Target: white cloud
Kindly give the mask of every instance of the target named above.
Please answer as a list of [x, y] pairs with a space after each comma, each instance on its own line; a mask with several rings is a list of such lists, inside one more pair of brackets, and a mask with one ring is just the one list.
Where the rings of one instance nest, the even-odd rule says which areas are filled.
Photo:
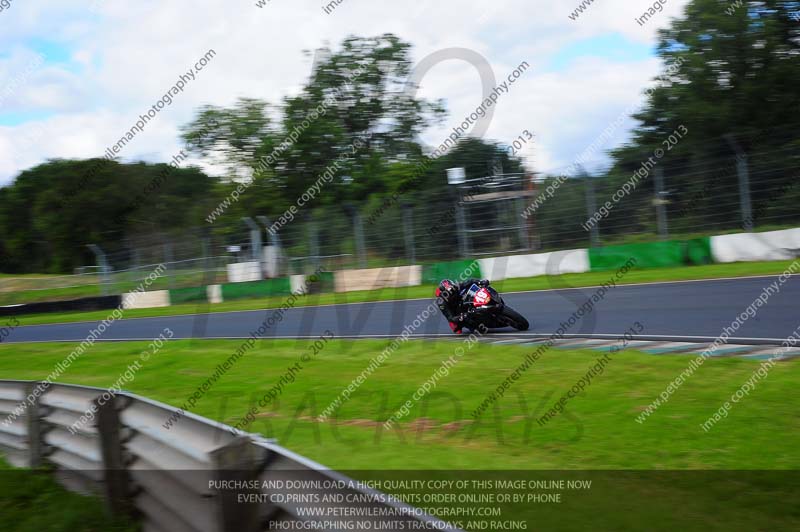
[[[0, 49], [13, 51], [10, 57], [0, 56], [0, 93], [42, 42], [60, 43], [71, 65], [45, 64], [8, 103], [14, 110], [32, 113], [32, 118], [17, 125], [0, 126], [0, 184], [9, 182], [20, 170], [52, 158], [80, 158], [101, 155], [210, 47], [218, 53], [211, 63], [124, 151], [122, 160], [168, 161], [180, 147], [179, 130], [202, 104], [229, 105], [239, 96], [256, 97], [279, 103], [281, 98], [298, 90], [309, 74], [312, 59], [302, 53], [327, 43], [335, 45], [348, 35], [374, 35], [391, 31], [413, 44], [415, 60], [444, 47], [468, 47], [486, 56], [500, 81], [524, 59], [533, 66], [499, 104], [488, 137], [509, 143], [527, 128], [538, 136], [530, 153], [535, 170], [549, 170], [568, 165], [644, 88], [660, 67], [654, 58], [625, 62], [604, 58], [600, 49], [595, 57], [572, 61], [560, 71], [545, 71], [554, 55], [572, 43], [616, 33], [634, 42], [653, 46], [657, 27], [663, 27], [689, 0], [669, 0], [664, 10], [642, 28], [634, 20], [650, 4], [617, 0], [596, 1], [576, 22], [567, 17], [578, 1], [516, 0], [440, 2], [426, 0], [405, 7], [389, 0], [346, 0], [329, 15], [321, 9], [327, 1], [299, 3], [288, 0], [272, 0], [261, 10], [254, 2], [179, 1], [167, 3], [145, 0], [139, 2], [89, 1], [68, 7], [56, 0], [18, 4], [0, 16]], [[424, 81], [421, 96], [447, 99], [451, 124], [472, 110], [481, 100], [478, 76], [468, 64], [454, 61], [436, 67]], [[450, 130], [447, 126], [427, 133], [424, 140], [434, 144]], [[44, 133], [44, 141], [25, 140], [33, 130]]]

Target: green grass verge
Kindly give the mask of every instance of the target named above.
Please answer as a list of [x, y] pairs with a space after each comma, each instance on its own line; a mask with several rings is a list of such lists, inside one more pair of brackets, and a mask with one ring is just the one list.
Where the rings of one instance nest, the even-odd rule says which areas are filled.
[[[634, 419], [688, 364], [688, 356], [653, 356], [631, 351], [616, 354], [585, 392], [568, 402], [564, 413], [541, 427], [535, 419], [587, 372], [601, 354], [595, 351], [551, 349], [476, 423], [468, 414], [516, 367], [531, 348], [480, 344], [470, 349], [426, 397], [416, 403], [395, 430], [384, 431], [382, 425], [459, 346], [460, 342], [413, 341], [405, 344], [356, 391], [331, 421], [319, 422], [317, 417], [386, 344], [376, 341], [333, 341], [307, 363], [274, 403], [261, 410], [250, 430], [268, 436], [294, 451], [358, 478], [387, 478], [376, 470], [437, 470], [426, 478], [465, 478], [458, 470], [502, 470], [497, 478], [513, 478], [527, 470], [540, 470], [533, 478], [594, 479], [591, 490], [565, 492], [563, 504], [505, 504], [503, 519], [523, 520], [543, 530], [595, 530], [797, 530], [796, 491], [779, 470], [800, 468], [800, 397], [795, 393], [800, 379], [800, 363], [781, 363], [708, 434], [699, 426], [759, 368], [758, 362], [732, 358], [710, 359], [643, 425]], [[260, 342], [226, 373], [191, 410], [201, 415], [233, 424], [308, 350], [308, 341], [265, 341]], [[240, 344], [234, 341], [173, 341], [149, 359], [128, 386], [132, 391], [179, 407]], [[147, 345], [142, 342], [98, 344], [71, 365], [62, 381], [103, 387], [111, 385]], [[0, 346], [0, 378], [41, 379], [70, 352], [70, 344], [20, 344]], [[32, 511], [14, 510], [19, 522], [45, 522]], [[722, 469], [771, 471], [726, 473]]]
[[135, 532], [139, 526], [106, 516], [103, 500], [70, 492], [56, 482], [50, 474], [44, 471], [34, 471], [13, 468], [0, 459], [0, 530], [22, 532], [104, 532], [108, 531], [125, 532]]
[[[788, 267], [791, 261], [754, 262], [657, 269], [633, 269], [618, 284], [625, 284], [664, 281], [689, 280], [780, 274]], [[265, 298], [230, 301], [217, 304], [197, 303], [176, 305], [162, 308], [129, 310], [124, 313], [126, 318], [167, 316], [200, 313], [255, 310], [280, 306], [286, 299], [285, 295]], [[350, 292], [337, 294], [331, 293], [309, 295], [298, 299], [296, 306], [340, 304], [373, 301], [432, 297], [434, 285]], [[590, 272], [579, 274], [572, 274], [514, 279], [492, 283], [501, 292], [540, 290], [592, 286], [607, 282], [612, 272]], [[79, 312], [32, 315], [18, 317], [22, 325], [71, 322], [89, 320], [102, 320], [108, 316], [108, 311]]]
[[[530, 412], [555, 401], [583, 376], [601, 354], [594, 351], [549, 350], [478, 422], [472, 423], [470, 413], [520, 362], [530, 348], [481, 344], [471, 349], [425, 399], [417, 403], [396, 430], [385, 431], [381, 425], [454, 352], [459, 342], [408, 341], [368, 378], [339, 411], [338, 420], [318, 423], [315, 419], [386, 344], [380, 341], [332, 341], [306, 366], [275, 403], [262, 411], [250, 429], [336, 469], [390, 468], [503, 469], [791, 469], [800, 467], [800, 427], [799, 364], [779, 363], [748, 397], [737, 404], [729, 416], [706, 434], [700, 427], [758, 368], [757, 362], [733, 358], [710, 360], [663, 406], [641, 425], [634, 418], [688, 365], [688, 356], [653, 356], [630, 351], [616, 354], [602, 375], [597, 377], [583, 395], [570, 400], [564, 413], [540, 427]], [[308, 341], [263, 341], [247, 354], [196, 404], [195, 413], [229, 423], [236, 422], [308, 348]], [[144, 365], [128, 388], [135, 392], [179, 407], [240, 344], [235, 341], [173, 341]], [[104, 387], [111, 385], [146, 345], [144, 342], [98, 344], [71, 365], [62, 381]], [[0, 345], [0, 378], [41, 379], [72, 350], [72, 344]]]
[[38, 290], [25, 290], [6, 292], [0, 293], [0, 305], [6, 305], [50, 301], [58, 301], [76, 299], [88, 297], [98, 297], [102, 295], [99, 285], [94, 284], [60, 288], [49, 288]]
[[[103, 295], [98, 281], [95, 277], [68, 281], [76, 286], [44, 288], [61, 276], [32, 274], [22, 275], [0, 277], [0, 305], [6, 305], [24, 303], [67, 300], [88, 297], [95, 297]], [[184, 273], [176, 272], [158, 278], [149, 286], [147, 290], [162, 290], [197, 287], [225, 282], [227, 276], [222, 272], [216, 271], [207, 275], [202, 272]], [[113, 274], [108, 290], [111, 295], [135, 290], [141, 285], [143, 280], [150, 272], [146, 271]]]

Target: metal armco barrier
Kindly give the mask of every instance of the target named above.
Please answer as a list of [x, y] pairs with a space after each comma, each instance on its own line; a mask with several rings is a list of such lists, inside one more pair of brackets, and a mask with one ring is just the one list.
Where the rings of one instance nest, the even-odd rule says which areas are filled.
[[[355, 481], [254, 434], [237, 431], [231, 427], [187, 412], [169, 431], [161, 424], [178, 409], [126, 392], [101, 400], [106, 389], [54, 383], [29, 403], [26, 399], [40, 382], [0, 380], [0, 451], [11, 464], [20, 467], [52, 466], [58, 480], [70, 490], [104, 496], [111, 513], [130, 515], [140, 520], [145, 532], [219, 531], [242, 532], [289, 527], [293, 521], [307, 520], [298, 510], [304, 504], [286, 497], [274, 498], [282, 491], [269, 488], [281, 480], [304, 481], [324, 489], [311, 489], [319, 495], [337, 495], [339, 502], [318, 502], [316, 508], [344, 510], [336, 520], [351, 523], [351, 529], [364, 529], [365, 520], [372, 522], [368, 529], [387, 529], [377, 524], [382, 521], [405, 521], [402, 529], [457, 530], [451, 526], [406, 504], [363, 486], [345, 486]], [[98, 408], [95, 419], [72, 433], [69, 429], [93, 404]], [[231, 491], [217, 488], [225, 482], [256, 483], [257, 489]], [[9, 417], [22, 403], [25, 409], [14, 418]], [[371, 510], [371, 516], [357, 515], [357, 509]], [[243, 502], [240, 498], [243, 493], [254, 498]], [[381, 511], [392, 513], [390, 517], [378, 517]], [[341, 497], [355, 493], [362, 497]], [[365, 502], [342, 502], [348, 499]]]
[[118, 295], [107, 296], [89, 297], [77, 299], [61, 301], [34, 302], [30, 303], [0, 306], [0, 316], [15, 316], [31, 314], [65, 312], [82, 311], [87, 312], [91, 311], [110, 310], [117, 308], [122, 302], [122, 297]]

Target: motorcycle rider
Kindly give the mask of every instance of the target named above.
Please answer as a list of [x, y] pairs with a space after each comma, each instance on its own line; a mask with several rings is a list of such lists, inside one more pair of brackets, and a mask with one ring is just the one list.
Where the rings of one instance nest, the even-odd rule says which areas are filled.
[[462, 293], [474, 284], [480, 287], [485, 287], [489, 285], [489, 281], [472, 278], [459, 283], [457, 283], [449, 279], [445, 279], [441, 281], [435, 292], [437, 305], [444, 316], [447, 320], [452, 331], [457, 334], [461, 334], [464, 326], [468, 326], [470, 308], [466, 312], [462, 310]]

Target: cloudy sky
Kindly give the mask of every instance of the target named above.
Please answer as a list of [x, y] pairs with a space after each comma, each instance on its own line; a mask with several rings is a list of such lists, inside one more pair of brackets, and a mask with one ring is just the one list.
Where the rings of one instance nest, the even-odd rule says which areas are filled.
[[[640, 103], [642, 91], [661, 69], [654, 52], [656, 32], [681, 12], [688, 0], [667, 0], [662, 10], [642, 26], [636, 21], [654, 2], [639, 0], [595, 0], [574, 21], [570, 17], [581, 0], [416, 1], [344, 0], [328, 14], [323, 9], [331, 0], [161, 0], [86, 0], [60, 1], [0, 0], [0, 185], [9, 183], [20, 171], [52, 158], [85, 158], [101, 155], [211, 48], [217, 55], [119, 155], [122, 161], [167, 162], [180, 149], [179, 128], [191, 120], [197, 108], [203, 104], [230, 105], [239, 97], [256, 97], [278, 103], [282, 97], [297, 92], [310, 73], [312, 58], [303, 51], [338, 43], [348, 35], [375, 35], [391, 31], [413, 44], [415, 62], [441, 49], [465, 47], [487, 58], [499, 82], [524, 60], [531, 66], [500, 100], [486, 137], [509, 144], [527, 129], [537, 137], [523, 152], [529, 169], [553, 173], [570, 165], [620, 113]], [[441, 62], [422, 80], [421, 97], [445, 98], [449, 112], [448, 124], [426, 132], [424, 140], [434, 146], [483, 99], [478, 71], [464, 61]], [[626, 120], [603, 149], [623, 144], [633, 123]], [[594, 165], [604, 164], [602, 151], [590, 157]]]

